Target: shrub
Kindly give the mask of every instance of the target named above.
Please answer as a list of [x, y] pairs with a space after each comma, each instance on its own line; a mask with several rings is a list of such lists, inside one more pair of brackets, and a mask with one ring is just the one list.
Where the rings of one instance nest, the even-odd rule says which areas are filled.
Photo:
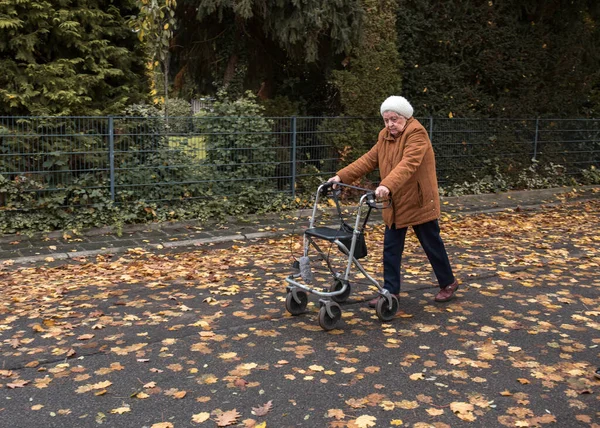
[[272, 179], [276, 167], [275, 158], [275, 141], [272, 134], [273, 122], [266, 118], [262, 117], [263, 108], [256, 102], [256, 98], [252, 93], [248, 92], [245, 97], [234, 101], [226, 99], [224, 94], [220, 94], [220, 99], [214, 103], [212, 111], [199, 113], [195, 122], [197, 132], [205, 134], [206, 164], [211, 168], [213, 173], [212, 177], [216, 180], [213, 186], [213, 191], [224, 194], [234, 194], [245, 190], [250, 186], [262, 189], [272, 189]]

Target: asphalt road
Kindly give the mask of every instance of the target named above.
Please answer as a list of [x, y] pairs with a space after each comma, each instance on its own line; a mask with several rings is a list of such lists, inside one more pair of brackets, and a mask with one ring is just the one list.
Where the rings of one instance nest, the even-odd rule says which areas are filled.
[[[109, 256], [51, 267], [38, 266], [0, 271], [5, 292], [0, 315], [1, 364], [0, 371], [0, 427], [187, 427], [191, 426], [302, 427], [510, 427], [521, 426], [600, 427], [600, 383], [591, 373], [600, 362], [600, 236], [600, 202], [589, 201], [524, 213], [491, 213], [448, 220], [442, 225], [451, 257], [461, 284], [456, 300], [442, 304], [432, 301], [436, 290], [426, 261], [413, 236], [409, 239], [404, 264], [404, 282], [398, 317], [382, 324], [365, 302], [374, 290], [356, 277], [350, 301], [344, 304], [340, 327], [326, 333], [318, 325], [316, 299], [311, 295], [307, 313], [293, 317], [285, 311], [285, 276], [290, 273], [289, 247], [295, 247], [286, 237], [252, 241], [181, 253], [133, 251], [117, 259]], [[376, 275], [380, 272], [380, 229], [369, 235], [372, 252], [364, 266]]]

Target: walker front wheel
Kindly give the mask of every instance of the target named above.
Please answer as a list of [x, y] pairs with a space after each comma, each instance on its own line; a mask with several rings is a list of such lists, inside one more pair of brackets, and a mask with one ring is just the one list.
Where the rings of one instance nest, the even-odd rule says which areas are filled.
[[399, 302], [396, 296], [391, 296], [391, 307], [388, 300], [385, 296], [381, 296], [377, 302], [376, 309], [376, 313], [378, 317], [382, 321], [388, 321], [392, 320], [398, 311], [399, 307]]
[[333, 302], [327, 302], [320, 307], [319, 314], [319, 324], [324, 331], [329, 331], [335, 328], [339, 320], [341, 319], [342, 311], [340, 307], [337, 303]]
[[291, 315], [299, 315], [305, 312], [307, 307], [308, 299], [307, 293], [303, 291], [298, 290], [294, 290], [287, 293], [286, 299], [285, 303], [286, 309]]
[[[344, 292], [340, 294], [335, 296], [331, 296], [331, 298], [334, 302], [341, 303], [345, 302], [351, 294], [351, 287], [349, 282], [346, 282], [346, 288]], [[336, 278], [331, 286], [329, 290], [330, 292], [334, 292], [342, 290], [344, 283], [341, 279]]]

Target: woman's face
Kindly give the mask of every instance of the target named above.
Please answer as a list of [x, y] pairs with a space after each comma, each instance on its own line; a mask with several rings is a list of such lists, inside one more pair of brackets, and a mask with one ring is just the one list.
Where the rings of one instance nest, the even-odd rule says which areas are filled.
[[403, 130], [406, 124], [407, 119], [395, 112], [389, 111], [383, 112], [383, 118], [385, 125], [389, 132], [394, 138], [398, 136]]

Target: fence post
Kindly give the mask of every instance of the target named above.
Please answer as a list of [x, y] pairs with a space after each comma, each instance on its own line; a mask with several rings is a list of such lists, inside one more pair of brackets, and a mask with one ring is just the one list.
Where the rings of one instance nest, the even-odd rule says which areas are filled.
[[291, 190], [292, 198], [295, 198], [295, 192], [296, 170], [296, 151], [297, 139], [296, 124], [297, 126], [296, 120], [297, 120], [296, 116], [293, 116], [291, 126], [292, 137], [291, 148]]
[[114, 156], [114, 118], [110, 115], [108, 119], [109, 137], [109, 163], [110, 185], [110, 189], [111, 201], [115, 201], [115, 179]]
[[536, 118], [536, 126], [534, 140], [534, 148], [532, 161], [536, 161], [537, 153], [538, 136], [539, 130], [539, 118]]
[[434, 143], [433, 142], [433, 118], [431, 115], [429, 118], [429, 134], [430, 142]]

